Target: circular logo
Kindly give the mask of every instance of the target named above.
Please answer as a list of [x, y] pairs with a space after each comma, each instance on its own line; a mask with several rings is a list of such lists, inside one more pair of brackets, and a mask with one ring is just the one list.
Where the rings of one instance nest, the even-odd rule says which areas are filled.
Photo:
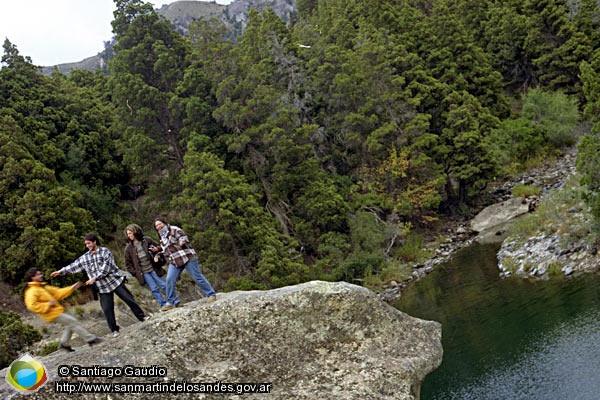
[[15, 389], [22, 392], [32, 392], [37, 390], [43, 386], [47, 381], [48, 379], [45, 368], [40, 362], [26, 353], [11, 364], [7, 370], [6, 381]]

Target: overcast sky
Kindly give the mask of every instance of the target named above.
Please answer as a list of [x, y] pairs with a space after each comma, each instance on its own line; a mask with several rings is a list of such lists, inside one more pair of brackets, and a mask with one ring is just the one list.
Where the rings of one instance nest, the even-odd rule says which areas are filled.
[[[0, 0], [0, 40], [2, 44], [7, 37], [17, 48], [21, 56], [30, 56], [34, 65], [49, 66], [63, 63], [76, 62], [95, 55], [104, 49], [104, 42], [112, 39], [112, 31], [111, 22], [114, 17], [115, 4], [113, 0]], [[174, 2], [170, 0], [147, 1], [159, 9], [162, 5]], [[228, 4], [233, 0], [215, 0], [220, 4]], [[5, 53], [0, 49], [0, 56]]]

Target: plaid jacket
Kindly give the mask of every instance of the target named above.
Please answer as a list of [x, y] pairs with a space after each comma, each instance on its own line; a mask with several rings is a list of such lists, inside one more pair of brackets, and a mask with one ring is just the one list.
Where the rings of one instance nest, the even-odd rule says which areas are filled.
[[161, 237], [162, 254], [167, 258], [169, 263], [179, 267], [183, 266], [192, 259], [197, 257], [194, 249], [190, 246], [189, 241], [184, 231], [180, 227], [168, 225], [169, 230], [166, 238]]
[[84, 254], [67, 266], [58, 271], [62, 274], [69, 273], [76, 273], [85, 271], [89, 279], [96, 278], [95, 284], [99, 293], [109, 293], [115, 290], [123, 281], [125, 277], [115, 263], [113, 254], [106, 247], [99, 247], [96, 253], [89, 251]]

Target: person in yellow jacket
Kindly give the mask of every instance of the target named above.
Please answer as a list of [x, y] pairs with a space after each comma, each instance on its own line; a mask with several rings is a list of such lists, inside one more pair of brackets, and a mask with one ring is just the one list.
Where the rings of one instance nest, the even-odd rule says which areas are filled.
[[60, 348], [69, 351], [75, 351], [70, 345], [72, 333], [76, 333], [91, 346], [102, 341], [95, 335], [90, 333], [81, 326], [77, 318], [69, 314], [65, 313], [65, 308], [58, 302], [66, 298], [83, 284], [78, 282], [68, 287], [62, 288], [49, 285], [44, 282], [44, 277], [42, 272], [35, 268], [30, 268], [24, 276], [27, 281], [27, 285], [24, 296], [24, 301], [27, 309], [37, 314], [45, 321], [49, 323], [59, 323], [65, 327], [60, 344]]

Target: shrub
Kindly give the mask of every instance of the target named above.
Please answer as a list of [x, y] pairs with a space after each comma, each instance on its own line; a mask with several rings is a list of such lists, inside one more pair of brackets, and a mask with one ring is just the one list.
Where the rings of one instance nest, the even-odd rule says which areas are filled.
[[250, 290], [262, 290], [265, 288], [261, 285], [253, 281], [247, 277], [244, 276], [240, 277], [233, 277], [229, 279], [226, 283], [225, 288], [226, 291], [245, 290], [245, 291]]
[[539, 196], [542, 190], [538, 187], [530, 185], [519, 184], [514, 187], [512, 191], [513, 197], [524, 197], [526, 198], [532, 196]]
[[579, 114], [576, 102], [564, 93], [544, 91], [538, 88], [528, 91], [522, 98], [522, 109], [519, 117], [503, 120], [500, 125], [491, 135], [491, 140], [496, 150], [496, 157], [502, 166], [502, 174], [509, 176], [519, 171], [538, 165], [567, 147], [576, 143], [579, 134], [577, 133]]
[[548, 268], [548, 274], [552, 276], [559, 276], [563, 274], [562, 270], [562, 266], [558, 263], [551, 263], [549, 267]]
[[424, 241], [422, 236], [413, 232], [407, 235], [406, 240], [398, 248], [395, 252], [395, 256], [405, 262], [414, 262], [419, 261], [422, 257], [424, 252], [422, 249]]
[[541, 129], [537, 128], [533, 122], [523, 118], [509, 119], [503, 121], [493, 136], [501, 150], [509, 154], [513, 160], [527, 160], [537, 155], [543, 147], [545, 143], [544, 133]]
[[41, 340], [42, 336], [35, 328], [27, 324], [23, 324], [19, 315], [13, 312], [5, 312], [0, 310], [0, 368], [4, 368], [10, 365], [19, 355], [20, 350], [29, 345], [37, 341]]
[[59, 346], [59, 342], [57, 341], [46, 344], [40, 351], [40, 356], [44, 356], [49, 354], [58, 350]]
[[575, 101], [565, 94], [560, 92], [548, 92], [537, 88], [527, 92], [525, 96], [523, 105], [522, 116], [528, 120], [544, 133], [546, 140], [555, 148], [561, 148], [570, 146], [576, 143], [576, 138], [574, 133], [579, 117], [578, 107]]
[[391, 281], [402, 282], [408, 279], [412, 272], [412, 267], [409, 265], [396, 262], [386, 262], [382, 269], [379, 273], [371, 275], [366, 274], [364, 281], [364, 286], [374, 291], [378, 291], [386, 287]]

